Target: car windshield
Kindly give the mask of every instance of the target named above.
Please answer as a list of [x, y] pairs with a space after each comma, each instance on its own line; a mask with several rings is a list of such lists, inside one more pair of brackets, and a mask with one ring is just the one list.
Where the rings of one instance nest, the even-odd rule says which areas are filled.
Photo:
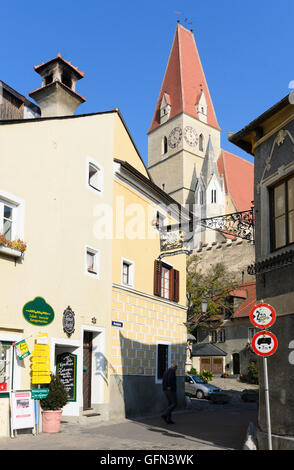
[[193, 376], [193, 380], [197, 383], [201, 383], [204, 384], [207, 382], [200, 377], [198, 376], [194, 376], [193, 374], [192, 378]]

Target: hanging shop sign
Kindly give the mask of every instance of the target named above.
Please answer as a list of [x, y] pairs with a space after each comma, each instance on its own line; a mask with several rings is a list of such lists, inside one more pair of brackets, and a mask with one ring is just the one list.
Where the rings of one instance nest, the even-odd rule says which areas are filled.
[[250, 313], [250, 320], [253, 325], [258, 328], [265, 329], [271, 327], [274, 323], [276, 319], [276, 313], [274, 309], [271, 305], [263, 303], [262, 303], [253, 307], [253, 308]]
[[76, 401], [76, 387], [77, 379], [76, 381], [77, 359], [77, 355], [66, 352], [57, 356], [57, 372], [66, 389], [68, 396], [68, 401]]
[[30, 355], [30, 352], [27, 345], [26, 340], [23, 340], [16, 343], [15, 344], [15, 351], [17, 356], [19, 360], [23, 360], [26, 357]]
[[252, 339], [252, 348], [255, 353], [261, 356], [266, 357], [273, 355], [276, 351], [278, 346], [278, 341], [275, 335], [272, 333], [268, 331], [261, 331], [254, 335]]
[[31, 324], [38, 326], [45, 326], [51, 323], [54, 319], [54, 311], [52, 307], [41, 297], [36, 297], [35, 299], [26, 303], [23, 308], [23, 315], [26, 321], [27, 321]]
[[68, 306], [66, 310], [63, 313], [63, 327], [64, 331], [69, 337], [74, 333], [75, 329], [75, 315], [70, 306]]

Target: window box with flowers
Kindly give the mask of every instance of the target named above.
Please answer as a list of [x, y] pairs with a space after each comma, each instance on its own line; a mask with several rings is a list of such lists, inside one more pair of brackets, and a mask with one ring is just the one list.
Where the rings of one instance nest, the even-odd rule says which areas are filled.
[[11, 241], [12, 240], [7, 240], [4, 235], [5, 234], [0, 234], [0, 253], [3, 253], [10, 256], [17, 257], [21, 257], [25, 251], [27, 247], [26, 243], [19, 239]]

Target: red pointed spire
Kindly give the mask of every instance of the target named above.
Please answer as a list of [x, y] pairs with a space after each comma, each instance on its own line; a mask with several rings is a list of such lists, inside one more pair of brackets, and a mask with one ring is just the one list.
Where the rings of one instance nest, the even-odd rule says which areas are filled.
[[207, 124], [220, 130], [217, 120], [198, 52], [193, 33], [182, 26], [178, 24], [163, 81], [150, 128], [148, 132], [149, 133], [160, 125], [160, 107], [164, 93], [168, 94], [170, 98], [171, 109], [169, 119], [183, 112], [196, 118], [198, 118], [196, 106], [200, 98], [202, 90], [203, 90], [207, 104]]

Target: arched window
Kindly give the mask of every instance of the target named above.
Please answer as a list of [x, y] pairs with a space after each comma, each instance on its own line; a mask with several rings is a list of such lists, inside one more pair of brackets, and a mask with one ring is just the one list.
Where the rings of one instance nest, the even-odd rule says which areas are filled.
[[199, 150], [202, 151], [203, 151], [204, 145], [204, 139], [202, 134], [200, 134], [199, 139]]

